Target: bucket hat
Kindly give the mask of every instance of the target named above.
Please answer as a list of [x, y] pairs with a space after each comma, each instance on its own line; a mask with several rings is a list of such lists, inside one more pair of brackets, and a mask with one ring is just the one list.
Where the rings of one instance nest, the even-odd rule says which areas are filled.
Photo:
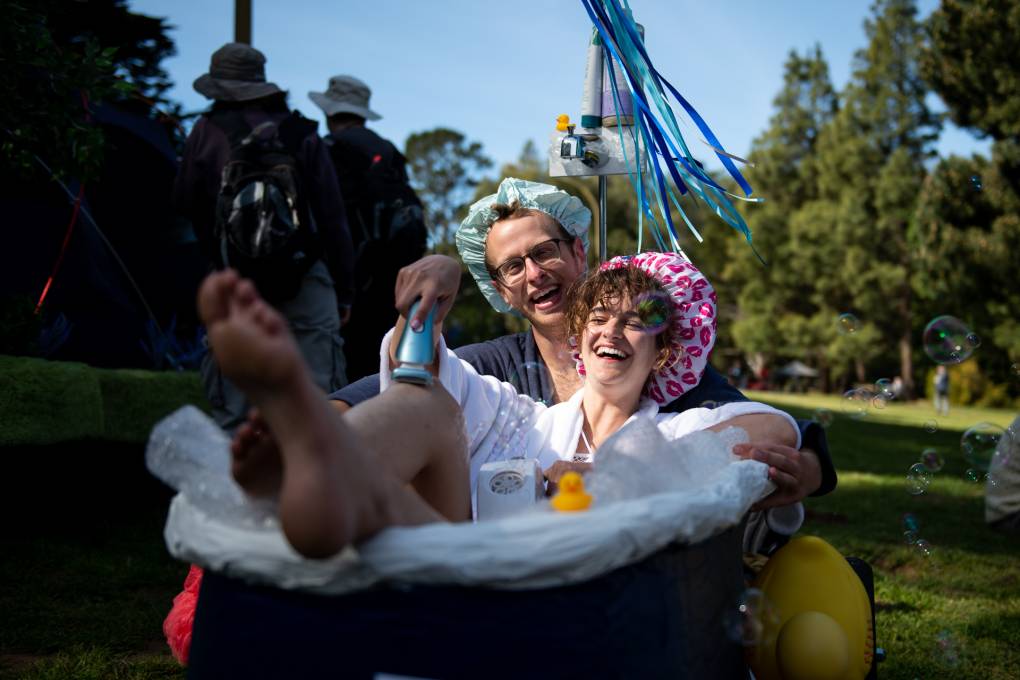
[[282, 92], [278, 86], [266, 81], [264, 65], [267, 59], [260, 51], [248, 45], [240, 43], [227, 43], [213, 53], [210, 62], [209, 72], [196, 79], [193, 84], [194, 89], [207, 98], [222, 101], [247, 101]]
[[364, 82], [352, 76], [344, 75], [337, 75], [329, 78], [328, 89], [324, 92], [309, 92], [309, 98], [329, 117], [339, 113], [348, 113], [356, 115], [368, 120], [379, 120], [382, 116], [368, 108], [371, 90]]

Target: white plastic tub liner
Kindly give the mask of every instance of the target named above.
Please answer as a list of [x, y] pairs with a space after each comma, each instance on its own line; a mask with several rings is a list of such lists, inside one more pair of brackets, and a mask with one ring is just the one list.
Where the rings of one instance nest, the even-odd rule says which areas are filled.
[[272, 504], [251, 502], [230, 477], [229, 439], [208, 417], [193, 407], [185, 407], [155, 426], [146, 454], [149, 470], [179, 491], [172, 502], [164, 534], [168, 548], [175, 557], [249, 582], [327, 594], [349, 593], [380, 583], [450, 584], [510, 589], [546, 588], [584, 581], [642, 559], [673, 542], [696, 543], [739, 523], [752, 504], [775, 488], [767, 479], [767, 466], [754, 460], [738, 460], [729, 449], [744, 437], [742, 430], [732, 429], [721, 434], [698, 432], [669, 445], [651, 421], [635, 420], [600, 447], [596, 470], [587, 477], [596, 502], [587, 512], [561, 514], [540, 506], [534, 511], [498, 521], [391, 528], [326, 560], [304, 559], [290, 547], [279, 528]]

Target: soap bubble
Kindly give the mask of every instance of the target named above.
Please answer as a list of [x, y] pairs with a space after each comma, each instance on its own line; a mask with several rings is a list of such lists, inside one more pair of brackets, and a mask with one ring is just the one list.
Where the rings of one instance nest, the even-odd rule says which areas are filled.
[[965, 460], [978, 470], [983, 472], [988, 470], [995, 455], [996, 449], [1002, 437], [1007, 436], [1002, 427], [986, 422], [981, 422], [967, 429], [961, 437], [961, 449]]
[[931, 448], [927, 448], [922, 453], [920, 459], [921, 464], [928, 470], [932, 472], [937, 472], [941, 470], [944, 465], [944, 459], [937, 449]]
[[968, 468], [964, 474], [964, 479], [969, 482], [974, 483], [978, 483], [980, 480], [980, 473], [976, 470], [972, 468]]
[[888, 400], [894, 398], [894, 391], [892, 387], [892, 380], [885, 378], [881, 378], [875, 382], [875, 387], [878, 395]]
[[980, 336], [973, 332], [970, 332], [966, 337], [967, 344], [974, 349], [978, 348], [981, 344]]
[[919, 537], [913, 544], [916, 551], [924, 558], [930, 558], [933, 552], [933, 548], [927, 540]]
[[855, 419], [863, 419], [867, 414], [868, 410], [875, 395], [867, 389], [851, 389], [846, 392], [843, 397], [842, 404], [843, 412]]
[[905, 513], [902, 517], [903, 525], [906, 530], [915, 532], [919, 530], [920, 522], [913, 513]]
[[841, 313], [837, 319], [837, 327], [840, 333], [847, 334], [851, 334], [857, 331], [860, 326], [860, 321], [856, 316], [850, 313]]
[[924, 423], [923, 427], [924, 431], [931, 434], [937, 432], [938, 428], [938, 424], [936, 420], [929, 420]]
[[927, 490], [932, 480], [932, 473], [923, 463], [914, 463], [909, 469], [906, 478], [906, 489], [909, 494], [914, 495], [921, 495]]
[[832, 423], [834, 419], [834, 414], [829, 409], [823, 408], [819, 408], [814, 411], [813, 420], [824, 428], [828, 428]]
[[917, 530], [907, 530], [903, 532], [904, 542], [908, 545], [914, 545], [919, 540], [919, 536]]
[[740, 595], [735, 606], [724, 615], [724, 626], [728, 638], [747, 647], [770, 644], [781, 619], [778, 610], [760, 589], [749, 588]]
[[998, 481], [996, 477], [991, 473], [986, 473], [984, 476], [982, 481], [986, 484], [986, 486], [994, 488], [998, 486]]
[[924, 352], [935, 362], [939, 364], [959, 363], [969, 358], [976, 346], [971, 342], [970, 337], [977, 337], [963, 322], [952, 316], [944, 315], [932, 319], [925, 328], [923, 335]]
[[982, 190], [983, 186], [982, 180], [980, 175], [973, 175], [970, 177], [970, 181], [974, 189], [978, 191]]
[[533, 394], [540, 395], [544, 393], [543, 386], [547, 386], [551, 390], [552, 382], [548, 368], [542, 362], [525, 362], [517, 367], [510, 375], [507, 382], [511, 384], [519, 394]]
[[1011, 371], [1014, 377], [1020, 377], [1020, 363], [1013, 363], [1011, 366]]
[[670, 321], [672, 304], [670, 298], [666, 293], [659, 291], [653, 291], [638, 296], [634, 301], [634, 307], [644, 327], [645, 332], [652, 334], [659, 334], [666, 328]]
[[873, 407], [879, 410], [884, 410], [888, 403], [888, 398], [884, 397], [883, 395], [879, 394], [874, 397], [871, 402]]

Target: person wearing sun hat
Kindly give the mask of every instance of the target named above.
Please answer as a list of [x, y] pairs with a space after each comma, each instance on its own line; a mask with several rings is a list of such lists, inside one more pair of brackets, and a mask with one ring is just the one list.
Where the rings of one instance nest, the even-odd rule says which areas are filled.
[[362, 81], [352, 76], [346, 75], [335, 75], [330, 78], [325, 92], [310, 91], [307, 96], [321, 109], [328, 119], [332, 118], [340, 114], [347, 114], [360, 118], [363, 122], [367, 120], [378, 120], [383, 117], [369, 108], [369, 102], [371, 95], [371, 89]]
[[331, 76], [324, 92], [309, 91], [308, 97], [324, 112], [329, 132], [325, 138], [343, 196], [355, 254], [355, 281], [357, 292], [350, 320], [343, 328], [348, 377], [354, 381], [377, 370], [379, 339], [396, 321], [394, 290], [399, 269], [423, 257], [426, 251], [428, 235], [422, 203], [409, 184], [406, 159], [393, 143], [365, 126], [366, 121], [382, 118], [368, 106], [372, 91], [363, 81], [348, 75]]
[[[226, 43], [212, 54], [208, 71], [194, 80], [194, 89], [212, 101], [212, 107], [197, 120], [185, 144], [172, 198], [177, 211], [190, 220], [211, 268], [220, 269], [224, 266], [220, 243], [215, 233], [216, 209], [224, 168], [231, 159], [234, 141], [258, 129], [264, 134], [273, 129], [293, 159], [317, 234], [311, 242], [317, 252], [293, 297], [273, 302], [289, 321], [319, 386], [328, 391], [346, 385], [343, 344], [340, 334], [341, 318], [347, 315], [354, 295], [352, 246], [342, 199], [328, 151], [316, 131], [316, 124], [289, 110], [286, 91], [266, 79], [266, 57], [256, 48], [240, 43]], [[222, 376], [211, 354], [207, 354], [202, 363], [203, 384], [217, 422], [231, 431], [244, 421], [249, 407], [244, 395]]]

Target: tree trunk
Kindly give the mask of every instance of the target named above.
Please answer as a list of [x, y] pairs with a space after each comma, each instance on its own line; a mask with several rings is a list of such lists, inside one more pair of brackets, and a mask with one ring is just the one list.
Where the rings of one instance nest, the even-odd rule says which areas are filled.
[[908, 256], [905, 263], [907, 271], [907, 278], [904, 292], [901, 299], [900, 310], [903, 327], [899, 341], [900, 359], [900, 376], [903, 382], [902, 394], [899, 398], [905, 401], [913, 401], [916, 392], [912, 364], [912, 336], [911, 319], [912, 291], [909, 285], [910, 263]]
[[916, 388], [912, 371], [912, 351], [911, 334], [909, 326], [900, 338], [899, 342], [900, 358], [900, 373], [903, 383], [903, 390], [900, 398], [904, 401], [911, 401], [915, 398]]

